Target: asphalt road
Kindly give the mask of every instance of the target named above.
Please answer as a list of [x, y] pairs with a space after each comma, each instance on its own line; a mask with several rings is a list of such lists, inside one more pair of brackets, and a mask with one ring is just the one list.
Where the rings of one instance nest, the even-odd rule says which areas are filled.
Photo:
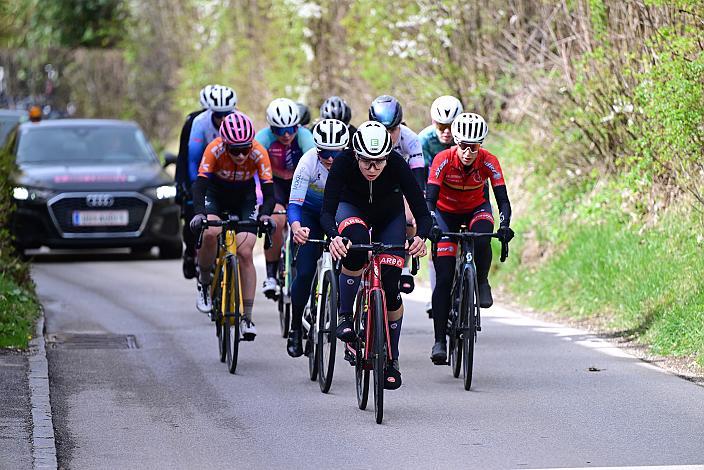
[[465, 392], [459, 379], [452, 378], [449, 367], [431, 365], [432, 327], [421, 302], [407, 299], [401, 346], [402, 389], [387, 392], [384, 424], [374, 423], [373, 403], [363, 412], [356, 405], [353, 370], [339, 356], [331, 393], [325, 396], [307, 376], [307, 358], [291, 359], [286, 354], [274, 304], [258, 296], [254, 316], [259, 334], [255, 342], [242, 345], [237, 375], [230, 375], [218, 359], [214, 330], [209, 320], [195, 310], [195, 284], [182, 278], [178, 261], [140, 260], [121, 255], [105, 257], [42, 256], [34, 266], [34, 277], [46, 310], [48, 334], [103, 333], [135, 335], [139, 349], [49, 349], [52, 406], [61, 468], [483, 468], [521, 468], [677, 465], [704, 464], [704, 389], [638, 360], [578, 330], [537, 322], [497, 305], [483, 314], [483, 328], [477, 346], [473, 391]]

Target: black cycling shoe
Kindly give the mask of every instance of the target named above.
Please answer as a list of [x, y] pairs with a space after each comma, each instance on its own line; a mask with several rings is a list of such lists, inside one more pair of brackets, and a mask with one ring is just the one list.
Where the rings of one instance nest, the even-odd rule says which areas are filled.
[[288, 336], [287, 343], [287, 352], [289, 356], [294, 357], [299, 357], [303, 355], [302, 336], [302, 331], [299, 327], [299, 329], [291, 329]]
[[352, 351], [350, 344], [346, 342], [344, 352], [344, 360], [348, 362], [351, 366], [355, 366], [356, 364], [356, 353], [353, 349]]
[[400, 278], [399, 287], [400, 292], [407, 294], [412, 293], [414, 289], [414, 279], [412, 275], [408, 274], [402, 274]]
[[490, 308], [493, 304], [493, 300], [490, 286], [487, 282], [479, 285], [479, 303], [481, 308]]
[[352, 316], [348, 315], [346, 316], [342, 316], [340, 321], [337, 326], [336, 331], [336, 337], [342, 341], [348, 343], [354, 341], [356, 337], [354, 330], [354, 325], [352, 320]]
[[436, 365], [447, 365], [447, 346], [446, 342], [442, 341], [437, 341], [432, 348], [431, 357], [431, 361]]
[[384, 372], [385, 378], [384, 388], [388, 390], [395, 390], [399, 388], [402, 384], [401, 373], [400, 373], [398, 360], [393, 360], [391, 365], [387, 365]]
[[195, 258], [190, 256], [184, 256], [182, 266], [183, 274], [186, 279], [193, 279], [197, 273], [196, 269]]

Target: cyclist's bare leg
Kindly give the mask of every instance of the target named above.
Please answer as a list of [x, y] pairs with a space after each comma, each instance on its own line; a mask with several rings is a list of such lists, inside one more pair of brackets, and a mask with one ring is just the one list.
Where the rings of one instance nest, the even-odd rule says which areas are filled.
[[253, 248], [255, 244], [256, 238], [254, 234], [246, 232], [241, 232], [236, 235], [237, 241], [237, 254], [240, 272], [240, 279], [242, 290], [243, 304], [246, 308], [244, 313], [251, 321], [251, 306], [253, 305], [256, 289], [256, 270], [253, 263]]
[[[401, 291], [407, 293], [412, 291], [414, 287], [414, 282], [410, 272], [411, 264], [411, 257], [406, 254], [404, 261], [404, 266], [402, 270], [401, 285]], [[416, 227], [415, 220], [406, 200], [404, 197], [406, 225], [406, 238], [409, 239], [416, 235]]]
[[[198, 251], [197, 255], [197, 259], [200, 272], [200, 281], [204, 284], [208, 284], [212, 276], [211, 273], [213, 264], [214, 264], [217, 253], [217, 239], [221, 231], [221, 227], [208, 227], [203, 234], [203, 238], [201, 247]], [[219, 216], [212, 214], [208, 214], [208, 220], [220, 220]]]

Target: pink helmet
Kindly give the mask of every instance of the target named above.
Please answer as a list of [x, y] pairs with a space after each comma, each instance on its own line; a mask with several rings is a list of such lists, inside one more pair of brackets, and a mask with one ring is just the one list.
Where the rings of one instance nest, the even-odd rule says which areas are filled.
[[235, 145], [247, 145], [252, 143], [255, 134], [252, 122], [248, 116], [238, 111], [235, 111], [224, 118], [220, 126], [219, 133], [222, 139], [226, 144]]

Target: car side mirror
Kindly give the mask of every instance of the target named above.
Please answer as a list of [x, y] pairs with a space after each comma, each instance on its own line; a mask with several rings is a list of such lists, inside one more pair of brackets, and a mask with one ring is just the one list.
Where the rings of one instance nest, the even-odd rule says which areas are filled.
[[165, 152], [164, 155], [164, 160], [163, 167], [165, 168], [168, 166], [172, 164], [176, 164], [177, 162], [178, 157], [172, 153], [170, 152]]

